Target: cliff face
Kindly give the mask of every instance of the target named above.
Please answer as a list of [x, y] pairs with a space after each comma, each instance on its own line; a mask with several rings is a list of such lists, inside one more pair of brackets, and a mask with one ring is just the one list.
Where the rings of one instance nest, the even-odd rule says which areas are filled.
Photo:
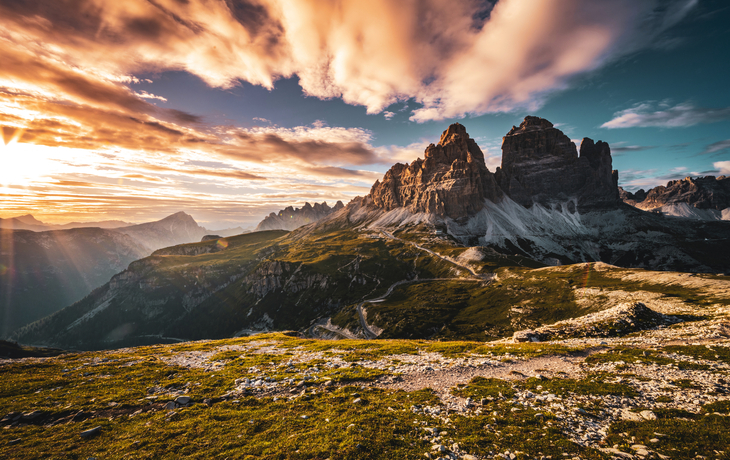
[[427, 146], [424, 159], [418, 159], [410, 164], [395, 164], [385, 175], [382, 181], [376, 181], [368, 197], [370, 205], [389, 211], [402, 207], [414, 213], [422, 212], [440, 215], [459, 221], [466, 220], [484, 208], [485, 199], [497, 203], [505, 195], [525, 207], [531, 207], [535, 202], [550, 208], [563, 204], [588, 210], [596, 208], [615, 207], [620, 201], [617, 183], [619, 174], [611, 169], [611, 158], [609, 145], [600, 141], [596, 143], [587, 138], [583, 139], [579, 156], [574, 143], [545, 119], [527, 116], [519, 127], [514, 127], [503, 139], [503, 152], [502, 165], [493, 175], [486, 167], [483, 153], [461, 124], [454, 124], [444, 131], [438, 144]]
[[730, 177], [723, 176], [717, 177], [713, 176], [697, 177], [698, 178], [687, 177], [681, 180], [669, 181], [666, 186], [659, 186], [649, 190], [641, 200], [636, 200], [635, 206], [641, 209], [650, 210], [668, 205], [684, 203], [699, 209], [707, 209], [722, 210], [730, 207]]
[[476, 143], [468, 135], [463, 125], [456, 123], [444, 131], [438, 144], [430, 144], [425, 151], [425, 159], [417, 159], [409, 165], [395, 164], [385, 175], [382, 182], [376, 181], [372, 188], [369, 196], [373, 205], [388, 211], [396, 208], [403, 207], [414, 213], [425, 212], [449, 217], [456, 220], [465, 218], [483, 208], [485, 198], [496, 202], [502, 195], [493, 174], [489, 172], [484, 162], [484, 155]]
[[313, 207], [308, 202], [301, 208], [294, 208], [290, 206], [276, 213], [272, 213], [261, 221], [256, 227], [255, 231], [277, 230], [293, 230], [299, 227], [316, 222], [329, 215], [343, 208], [344, 204], [339, 200], [334, 207], [330, 207], [326, 202], [321, 203], [315, 203]]
[[609, 145], [600, 141], [596, 143], [588, 138], [584, 138], [581, 144], [579, 156], [574, 143], [563, 133], [546, 120], [541, 118], [529, 116], [517, 127], [513, 127], [503, 139], [502, 152], [502, 167], [497, 169], [496, 178], [503, 191], [515, 201], [528, 208], [535, 202], [547, 207], [554, 207], [561, 203], [570, 202], [569, 206], [577, 206], [584, 209], [615, 206], [620, 200], [618, 190], [618, 172], [611, 169], [612, 164]]

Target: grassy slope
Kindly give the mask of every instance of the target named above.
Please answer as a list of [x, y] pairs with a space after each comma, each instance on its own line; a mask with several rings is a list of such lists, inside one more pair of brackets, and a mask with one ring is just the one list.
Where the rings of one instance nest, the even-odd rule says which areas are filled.
[[[652, 272], [618, 268], [595, 269], [593, 264], [575, 264], [577, 265], [541, 269], [537, 270], [518, 267], [503, 267], [496, 270], [497, 279], [487, 286], [481, 283], [437, 282], [411, 284], [399, 287], [386, 301], [367, 305], [368, 321], [384, 330], [383, 338], [425, 337], [451, 339], [465, 338], [479, 340], [510, 336], [513, 332], [580, 316], [606, 308], [606, 298], [611, 291], [660, 293], [660, 298], [678, 298], [690, 308], [717, 304], [730, 305], [730, 298], [717, 296], [713, 290], [679, 284], [669, 284], [652, 280]], [[582, 288], [600, 289], [602, 293], [586, 304], [576, 302], [576, 290]], [[695, 275], [703, 278], [727, 281], [729, 277], [720, 277], [713, 275]], [[625, 280], [627, 274], [646, 274], [639, 280]]]
[[[116, 282], [114, 290], [108, 285], [99, 289], [83, 300], [24, 329], [16, 338], [26, 343], [42, 343], [44, 337], [54, 337], [52, 343], [68, 347], [89, 348], [142, 344], [146, 340], [163, 341], [159, 336], [190, 339], [227, 337], [245, 328], [268, 326], [260, 322], [265, 313], [276, 329], [298, 329], [308, 326], [314, 318], [333, 314], [341, 307], [385, 292], [393, 282], [413, 277], [428, 278], [452, 276], [450, 264], [438, 258], [428, 257], [406, 243], [370, 238], [349, 230], [337, 230], [322, 234], [312, 234], [304, 238], [278, 231], [262, 232], [179, 247], [180, 252], [208, 245], [217, 251], [198, 255], [175, 255], [173, 248], [133, 263]], [[97, 314], [82, 327], [66, 331], [67, 326], [113, 294], [109, 307]], [[261, 298], [251, 287], [268, 281], [278, 284]], [[203, 300], [193, 308], [188, 307], [190, 298]], [[272, 274], [272, 267], [278, 267], [279, 272]]]
[[[514, 412], [511, 397], [516, 390], [547, 391], [560, 396], [587, 395], [596, 403], [587, 409], [600, 414], [602, 395], [633, 396], [637, 391], [629, 384], [606, 383], [603, 375], [589, 375], [582, 379], [523, 380], [519, 382], [478, 378], [451, 391], [461, 397], [486, 398], [481, 414], [453, 415], [449, 424], [413, 409], [418, 406], [439, 404], [437, 396], [428, 389], [412, 392], [362, 388], [356, 384], [374, 379], [387, 372], [359, 368], [329, 369], [323, 366], [328, 354], [352, 361], [386, 358], [401, 353], [438, 352], [450, 357], [483, 356], [521, 356], [570, 355], [574, 350], [548, 344], [486, 345], [478, 342], [372, 341], [312, 341], [276, 334], [241, 339], [146, 347], [108, 352], [87, 352], [40, 360], [27, 360], [0, 364], [0, 406], [4, 413], [40, 411], [37, 419], [0, 429], [0, 457], [9, 459], [54, 458], [202, 458], [328, 459], [424, 458], [431, 445], [424, 439], [424, 427], [438, 427], [468, 452], [485, 457], [509, 449], [521, 459], [550, 455], [560, 459], [566, 453], [586, 459], [611, 458], [601, 452], [572, 443], [558, 428], [555, 417], [546, 411], [539, 417], [533, 408]], [[724, 451], [730, 439], [730, 428], [727, 415], [730, 408], [726, 401], [707, 405], [700, 413], [657, 411], [657, 421], [612, 423], [606, 445], [618, 445], [628, 452], [631, 444], [647, 444], [676, 459], [693, 457], [698, 452]], [[224, 399], [237, 378], [266, 375], [278, 380], [289, 377], [299, 379], [316, 365], [322, 368], [306, 395], [281, 398], [246, 396]], [[211, 371], [165, 364], [162, 359], [189, 352], [210, 352], [211, 360], [222, 363]], [[664, 351], [730, 363], [729, 353], [708, 355], [705, 347], [674, 347]], [[186, 390], [194, 405], [173, 411], [163, 408], [171, 392]], [[283, 365], [296, 352], [321, 352], [326, 357], [288, 367]], [[641, 351], [623, 347], [600, 359], [611, 360], [614, 354], [647, 357]], [[79, 437], [80, 432], [99, 426], [102, 433], [86, 440]], [[229, 348], [249, 344], [260, 351], [245, 353]], [[663, 433], [659, 446], [648, 443], [658, 432]], [[330, 377], [340, 384], [327, 388], [321, 383]], [[207, 399], [214, 401], [210, 407], [202, 402]], [[359, 396], [364, 404], [352, 403]]]
[[[644, 291], [677, 298], [689, 305], [728, 304], [728, 298], [719, 299], [702, 289], [652, 281], [651, 276], [626, 282], [626, 275], [652, 272], [614, 268], [596, 270], [587, 264], [537, 269], [542, 265], [518, 256], [504, 256], [485, 249], [483, 260], [467, 262], [479, 273], [497, 273], [493, 282], [465, 281], [469, 272], [413, 246], [413, 242], [454, 260], [467, 250], [444, 238], [434, 238], [431, 233], [414, 229], [396, 232], [397, 239], [385, 239], [374, 233], [332, 227], [322, 232], [261, 232], [165, 249], [134, 263], [118, 282], [109, 306], [82, 327], [66, 332], [67, 326], [113, 293], [108, 284], [80, 302], [28, 327], [16, 338], [25, 343], [43, 343], [44, 338], [55, 337], [50, 343], [67, 348], [87, 349], [169, 342], [175, 339], [224, 338], [248, 329], [305, 330], [316, 318], [331, 317], [334, 324], [356, 331], [361, 325], [354, 307], [361, 301], [381, 296], [394, 282], [417, 279], [421, 281], [400, 285], [384, 302], [365, 305], [369, 322], [385, 330], [382, 338], [428, 338], [481, 340], [512, 335], [514, 331], [548, 324], [603, 309], [609, 291]], [[585, 287], [602, 290], [589, 302], [577, 302], [576, 289]], [[426, 281], [433, 278], [447, 278], [459, 281]]]

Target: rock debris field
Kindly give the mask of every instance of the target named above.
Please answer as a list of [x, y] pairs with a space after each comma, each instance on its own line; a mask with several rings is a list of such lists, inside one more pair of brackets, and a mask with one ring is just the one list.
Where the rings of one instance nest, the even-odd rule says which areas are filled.
[[[359, 340], [326, 341], [299, 338], [295, 333], [272, 333], [244, 338], [60, 355], [56, 357], [3, 360], [0, 365], [3, 378], [0, 387], [0, 458], [36, 458], [56, 452], [67, 458], [342, 458], [519, 459], [604, 458], [609, 459], [730, 458], [730, 324], [726, 306], [710, 306], [691, 317], [658, 313], [639, 303], [551, 327], [548, 341], [537, 341], [546, 330], [522, 331], [513, 338], [492, 342], [375, 341]], [[582, 330], [589, 336], [597, 321], [602, 325], [620, 323], [631, 332], [611, 337], [573, 337]]]

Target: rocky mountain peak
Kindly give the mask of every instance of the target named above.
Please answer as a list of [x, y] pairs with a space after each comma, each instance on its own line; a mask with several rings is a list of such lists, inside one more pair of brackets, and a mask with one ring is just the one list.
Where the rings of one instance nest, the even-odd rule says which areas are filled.
[[301, 208], [287, 207], [277, 213], [272, 212], [259, 223], [254, 231], [277, 230], [293, 230], [299, 227], [315, 222], [344, 207], [342, 202], [338, 201], [334, 207], [330, 207], [326, 202], [310, 204], [308, 201]]
[[519, 127], [513, 127], [503, 139], [502, 150], [502, 164], [496, 173], [497, 181], [504, 192], [521, 205], [529, 207], [536, 203], [549, 207], [568, 205], [570, 209], [577, 207], [590, 208], [616, 205], [619, 201], [618, 188], [618, 172], [611, 169], [611, 161], [610, 149], [607, 143], [600, 141], [596, 143], [587, 137], [581, 142], [580, 157], [573, 141], [549, 121], [538, 117], [527, 116]]
[[578, 207], [587, 208], [613, 206], [620, 202], [617, 183], [617, 172], [612, 171], [610, 149], [607, 143], [585, 138], [581, 144], [580, 157], [573, 141], [547, 120], [529, 115], [518, 127], [513, 127], [503, 139], [503, 154], [501, 167], [493, 174], [486, 167], [483, 153], [474, 140], [470, 138], [464, 126], [458, 123], [452, 124], [442, 133], [438, 144], [430, 144], [425, 150], [424, 159], [418, 159], [410, 164], [395, 164], [372, 188], [367, 200], [369, 205], [389, 211], [403, 207], [414, 213], [431, 213], [460, 221], [484, 209], [485, 199], [497, 203], [505, 194], [526, 208], [538, 203], [550, 208], [566, 206], [571, 213]]
[[474, 140], [470, 138], [463, 125], [456, 123], [450, 126], [442, 134], [438, 144], [430, 144], [424, 152], [425, 160], [419, 158], [410, 164], [395, 164], [385, 175], [382, 182], [378, 181], [374, 184], [368, 197], [371, 205], [389, 211], [403, 206], [415, 213], [432, 213], [458, 220], [463, 219], [483, 208], [485, 199], [497, 200], [501, 195], [493, 176], [487, 169], [482, 151]]
[[683, 203], [693, 208], [714, 210], [719, 211], [730, 208], [730, 178], [723, 176], [709, 176], [692, 178], [688, 176], [683, 179], [669, 181], [666, 186], [658, 186], [642, 194], [624, 194], [624, 201], [641, 209], [650, 210]]
[[539, 117], [533, 116], [526, 116], [522, 123], [521, 123], [519, 127], [513, 126], [513, 128], [508, 132], [507, 136], [519, 134], [531, 131], [542, 130], [552, 128], [555, 126], [552, 123], [545, 119]]

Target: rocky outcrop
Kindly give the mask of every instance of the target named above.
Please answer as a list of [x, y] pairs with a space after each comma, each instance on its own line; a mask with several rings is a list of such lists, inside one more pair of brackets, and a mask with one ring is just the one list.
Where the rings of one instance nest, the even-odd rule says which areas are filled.
[[722, 210], [730, 207], [730, 177], [722, 176], [718, 177], [712, 176], [694, 178], [689, 177], [679, 180], [669, 181], [666, 186], [659, 186], [649, 190], [643, 199], [639, 200], [638, 191], [635, 197], [636, 201], [635, 206], [641, 209], [650, 210], [671, 204], [684, 203], [699, 209], [709, 209]]
[[497, 204], [505, 194], [519, 204], [528, 208], [537, 203], [549, 208], [567, 206], [572, 213], [576, 207], [586, 210], [615, 207], [620, 201], [618, 189], [618, 172], [612, 170], [610, 149], [607, 143], [586, 138], [582, 142], [579, 156], [574, 142], [544, 118], [527, 116], [519, 127], [514, 127], [503, 139], [502, 166], [493, 174], [486, 168], [483, 152], [461, 124], [455, 123], [444, 131], [438, 144], [427, 146], [424, 159], [418, 159], [410, 164], [395, 164], [385, 175], [382, 181], [376, 181], [366, 201], [370, 206], [389, 211], [402, 207], [413, 213], [428, 213], [450, 218], [458, 222], [466, 220], [485, 208], [485, 199]]
[[581, 337], [612, 337], [621, 336], [661, 326], [671, 325], [682, 321], [679, 317], [660, 313], [651, 309], [641, 302], [623, 304], [595, 313], [559, 322], [533, 330], [516, 331], [513, 335], [513, 342], [536, 342]]
[[321, 203], [316, 203], [312, 206], [308, 202], [301, 208], [294, 208], [290, 206], [276, 213], [272, 213], [259, 223], [254, 231], [277, 230], [293, 230], [302, 226], [316, 222], [343, 208], [344, 204], [339, 200], [334, 207], [330, 207], [326, 202]]
[[393, 166], [385, 175], [382, 181], [376, 181], [369, 195], [370, 203], [374, 206], [388, 211], [402, 207], [414, 213], [430, 213], [448, 217], [457, 220], [464, 219], [482, 209], [485, 199], [496, 201], [503, 195], [494, 178], [485, 165], [483, 153], [475, 141], [470, 138], [462, 124], [454, 123], [442, 135], [438, 145], [430, 144], [425, 151], [425, 159], [417, 159], [409, 165], [399, 163]]
[[640, 189], [636, 192], [633, 193], [625, 190], [621, 187], [618, 187], [619, 191], [619, 195], [622, 201], [633, 206], [634, 206], [639, 202], [643, 201], [646, 197], [647, 193], [644, 189]]
[[581, 144], [579, 156], [573, 141], [563, 133], [546, 120], [538, 117], [527, 116], [519, 127], [513, 127], [503, 139], [502, 149], [503, 153], [501, 166], [495, 173], [496, 178], [503, 191], [513, 200], [525, 207], [531, 207], [535, 202], [549, 208], [567, 203], [570, 207], [576, 206], [586, 210], [616, 206], [620, 201], [618, 189], [618, 172], [611, 169], [612, 165], [610, 149], [607, 143], [600, 141], [596, 143], [588, 138], [584, 138]]

